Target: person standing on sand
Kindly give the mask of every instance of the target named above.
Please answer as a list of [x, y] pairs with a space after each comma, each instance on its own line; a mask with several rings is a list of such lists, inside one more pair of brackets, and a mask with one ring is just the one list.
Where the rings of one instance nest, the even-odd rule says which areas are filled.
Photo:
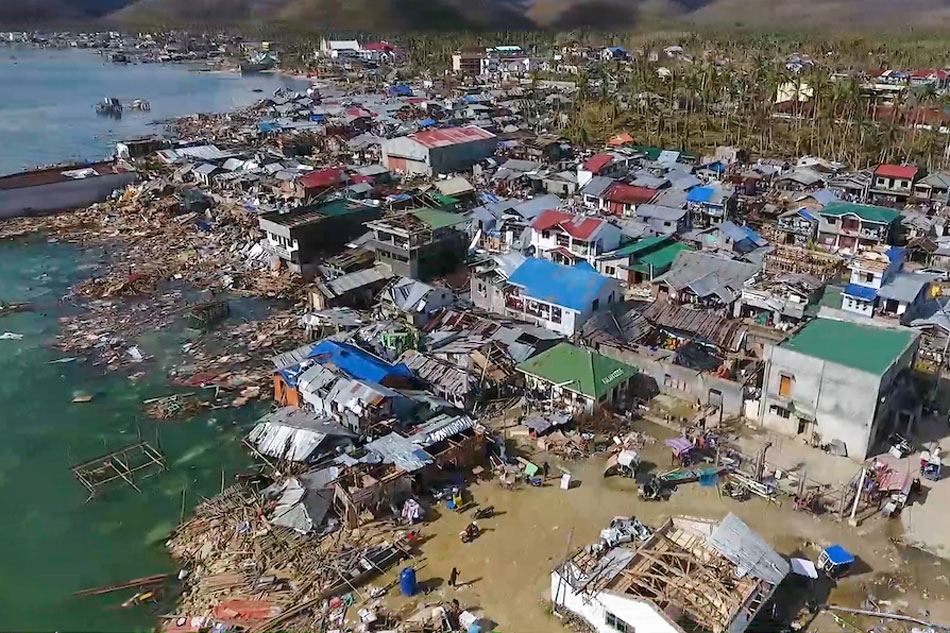
[[457, 581], [459, 574], [458, 568], [453, 567], [450, 576], [449, 583], [448, 583], [450, 587], [456, 587]]

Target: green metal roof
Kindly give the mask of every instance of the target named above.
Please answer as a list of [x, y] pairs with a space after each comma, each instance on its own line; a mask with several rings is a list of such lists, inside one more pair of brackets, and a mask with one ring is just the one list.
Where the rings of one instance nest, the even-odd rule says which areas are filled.
[[625, 256], [634, 255], [655, 246], [671, 240], [672, 238], [668, 236], [656, 236], [652, 237], [644, 238], [630, 244], [624, 246], [610, 253], [609, 256]]
[[822, 209], [818, 211], [819, 214], [824, 215], [840, 216], [850, 214], [856, 215], [863, 220], [870, 222], [889, 224], [893, 222], [899, 218], [899, 212], [893, 209], [883, 207], [846, 202], [834, 202], [827, 205]]
[[446, 195], [439, 192], [430, 193], [431, 197], [437, 202], [442, 204], [445, 208], [455, 208], [460, 202], [460, 200], [451, 196]]
[[464, 223], [469, 219], [459, 214], [446, 212], [441, 210], [426, 208], [422, 208], [411, 211], [413, 215], [433, 229], [438, 229]]
[[811, 322], [780, 346], [800, 353], [820, 359], [877, 375], [883, 375], [915, 340], [916, 332], [909, 330], [899, 330], [820, 318]]
[[374, 207], [342, 198], [315, 205], [309, 205], [300, 209], [305, 209], [309, 211], [316, 211], [325, 216], [330, 217], [334, 217], [343, 216], [373, 208]]
[[[637, 152], [643, 153], [648, 160], [656, 160], [665, 149], [660, 147], [640, 145], [629, 145], [628, 148]], [[681, 150], [673, 149], [669, 151], [673, 151], [678, 152], [683, 157], [693, 159], [697, 158], [697, 154], [686, 150]]]
[[517, 368], [523, 372], [563, 386], [569, 390], [581, 393], [597, 400], [617, 385], [636, 374], [638, 370], [634, 367], [584, 348], [565, 343], [560, 343], [552, 348], [520, 364]]
[[694, 249], [688, 245], [680, 242], [675, 242], [655, 251], [648, 253], [640, 258], [638, 263], [643, 265], [652, 266], [653, 274], [657, 275], [661, 274], [670, 268], [678, 253], [685, 251], [693, 251]]

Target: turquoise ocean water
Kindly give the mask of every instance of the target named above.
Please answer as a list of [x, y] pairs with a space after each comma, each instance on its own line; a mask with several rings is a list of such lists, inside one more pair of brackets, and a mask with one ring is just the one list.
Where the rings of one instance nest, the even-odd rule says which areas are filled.
[[[141, 400], [170, 393], [165, 378], [178, 346], [197, 334], [180, 327], [147, 336], [141, 343], [142, 352], [157, 358], [141, 367], [147, 376], [135, 384], [121, 374], [108, 374], [88, 362], [50, 363], [66, 356], [51, 347], [60, 331], [59, 318], [77, 307], [61, 300], [71, 285], [89, 275], [102, 253], [47, 241], [43, 235], [26, 240], [0, 243], [0, 302], [33, 301], [36, 311], [0, 317], [0, 332], [23, 334], [22, 340], [0, 340], [0, 511], [0, 631], [145, 631], [157, 624], [153, 614], [144, 609], [115, 609], [131, 592], [91, 598], [72, 598], [71, 592], [174, 569], [163, 548], [164, 538], [180, 518], [183, 488], [187, 507], [220, 489], [222, 468], [228, 481], [250, 462], [237, 441], [256, 415], [254, 409], [215, 411], [185, 422], [154, 423], [141, 413]], [[250, 89], [258, 86], [270, 92], [288, 81], [277, 77], [194, 74], [181, 67], [110, 65], [87, 52], [12, 51], [0, 47], [0, 84], [5, 88], [0, 102], [0, 173], [71, 157], [99, 158], [108, 154], [114, 139], [149, 131], [148, 120], [191, 112], [227, 109], [260, 98]], [[135, 440], [140, 429], [146, 440], [158, 437], [171, 469], [144, 482], [142, 495], [119, 484], [103, 497], [85, 504], [86, 493], [70, 474], [69, 465]], [[96, 117], [91, 105], [102, 93], [123, 98], [144, 98], [152, 101], [153, 112], [116, 121]], [[76, 392], [95, 395], [89, 404], [72, 404]], [[248, 316], [239, 309], [232, 318]]]

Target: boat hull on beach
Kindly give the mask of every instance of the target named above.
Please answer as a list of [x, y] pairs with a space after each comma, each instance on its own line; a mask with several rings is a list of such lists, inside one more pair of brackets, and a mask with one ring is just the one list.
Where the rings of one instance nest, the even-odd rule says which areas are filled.
[[0, 177], [0, 219], [46, 215], [77, 209], [105, 200], [114, 190], [123, 188], [137, 179], [135, 172], [122, 169], [113, 160], [95, 163], [62, 165], [50, 168], [38, 169]]

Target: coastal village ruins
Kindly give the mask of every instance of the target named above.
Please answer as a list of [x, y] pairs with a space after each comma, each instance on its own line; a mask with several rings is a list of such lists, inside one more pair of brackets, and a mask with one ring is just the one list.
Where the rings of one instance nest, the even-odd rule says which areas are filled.
[[[229, 481], [181, 522], [166, 543], [181, 572], [145, 577], [91, 593], [125, 590], [136, 600], [164, 583], [177, 593], [160, 618], [162, 631], [575, 631], [660, 633], [828, 630], [933, 632], [950, 630], [950, 582], [940, 566], [912, 573], [908, 551], [948, 555], [945, 507], [950, 485], [940, 474], [949, 403], [937, 387], [950, 343], [945, 290], [950, 279], [950, 173], [907, 164], [846, 165], [815, 156], [752, 156], [742, 147], [653, 147], [624, 133], [579, 144], [558, 133], [580, 83], [537, 80], [533, 71], [608, 63], [619, 70], [635, 56], [656, 55], [661, 68], [691, 62], [682, 50], [642, 51], [571, 45], [547, 55], [505, 44], [455, 51], [446, 76], [400, 76], [405, 51], [391, 42], [323, 41], [313, 52], [310, 90], [269, 94], [247, 109], [175, 119], [166, 134], [120, 141], [113, 160], [0, 176], [0, 237], [11, 239], [43, 231], [63, 241], [117, 244], [104, 268], [73, 290], [87, 310], [65, 319], [57, 347], [113, 371], [146, 372], [150, 360], [136, 344], [138, 334], [181, 322], [206, 331], [168, 378], [174, 393], [142, 403], [148, 416], [176, 424], [208, 409], [258, 406], [262, 414], [242, 440], [260, 468]], [[147, 437], [70, 466], [95, 507], [97, 495], [161, 474], [167, 457]], [[127, 58], [148, 53], [166, 62], [188, 53], [120, 37], [80, 36], [72, 41]], [[925, 83], [946, 91], [948, 72], [902, 69], [862, 78], [869, 93]], [[280, 44], [244, 42], [244, 72], [279, 67]], [[232, 321], [230, 304], [245, 297], [265, 298], [278, 306], [259, 320]], [[0, 306], [1, 315], [30, 306]]]

